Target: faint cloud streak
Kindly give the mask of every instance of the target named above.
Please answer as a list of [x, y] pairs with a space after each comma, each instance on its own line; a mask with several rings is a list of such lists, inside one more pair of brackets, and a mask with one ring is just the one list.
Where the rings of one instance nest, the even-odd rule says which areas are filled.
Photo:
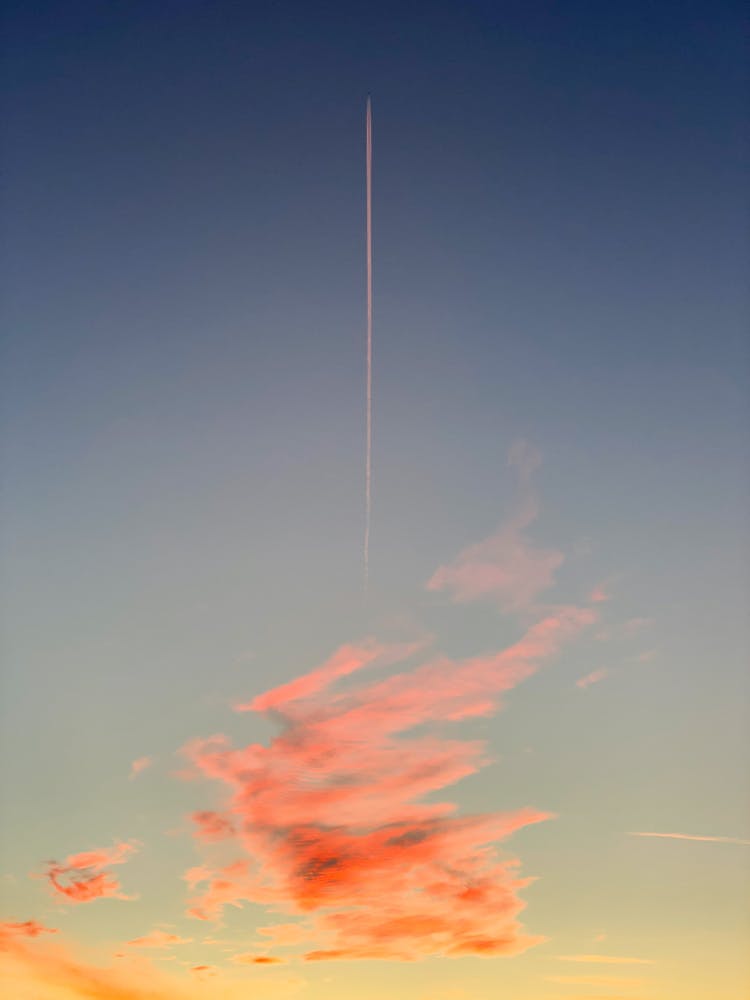
[[723, 836], [712, 836], [692, 835], [680, 833], [644, 832], [631, 832], [627, 835], [636, 837], [649, 838], [655, 838], [702, 842], [721, 843], [750, 846], [750, 840]]

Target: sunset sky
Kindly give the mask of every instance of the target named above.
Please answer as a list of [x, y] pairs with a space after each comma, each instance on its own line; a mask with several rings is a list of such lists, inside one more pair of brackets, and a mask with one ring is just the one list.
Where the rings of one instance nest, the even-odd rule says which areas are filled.
[[[231, 3], [226, 0], [9, 0], [3, 26], [2, 648], [0, 897], [0, 977], [11, 1000], [382, 1000], [746, 1000], [750, 986], [749, 550], [747, 192], [742, 10], [740, 2]], [[373, 107], [374, 411], [369, 589], [363, 592], [365, 396], [365, 100]]]

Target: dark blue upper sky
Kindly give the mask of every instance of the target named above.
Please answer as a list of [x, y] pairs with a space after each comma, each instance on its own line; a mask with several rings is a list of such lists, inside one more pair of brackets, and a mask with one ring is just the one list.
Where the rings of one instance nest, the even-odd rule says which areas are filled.
[[[348, 432], [353, 461], [360, 448], [363, 273], [363, 107], [366, 93], [373, 94], [375, 130], [376, 467], [418, 452], [436, 475], [447, 436], [480, 443], [520, 432], [564, 449], [583, 439], [594, 457], [654, 447], [663, 454], [736, 454], [746, 312], [742, 24], [740, 3], [592, 3], [260, 4], [180, 1], [152, 3], [9, 3], [5, 18], [5, 379], [21, 488], [40, 489], [33, 455], [73, 459], [93, 431], [137, 414], [168, 438], [209, 426], [222, 406], [237, 406], [242, 417], [299, 436], [301, 393], [307, 427], [324, 441]], [[463, 473], [477, 465], [470, 448]], [[279, 449], [276, 436], [257, 447]]]

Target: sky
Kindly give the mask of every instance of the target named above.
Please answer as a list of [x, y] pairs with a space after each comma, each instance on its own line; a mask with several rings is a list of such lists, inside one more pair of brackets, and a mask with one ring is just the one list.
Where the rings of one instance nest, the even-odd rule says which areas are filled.
[[[749, 646], [747, 160], [742, 5], [731, 2], [230, 3], [225, 0], [8, 2], [3, 21], [2, 479], [2, 706], [0, 710], [0, 969], [15, 1000], [263, 1000], [285, 996], [315, 1000], [742, 1000], [750, 987]], [[373, 111], [373, 446], [369, 586], [363, 591], [365, 432], [365, 102]]]

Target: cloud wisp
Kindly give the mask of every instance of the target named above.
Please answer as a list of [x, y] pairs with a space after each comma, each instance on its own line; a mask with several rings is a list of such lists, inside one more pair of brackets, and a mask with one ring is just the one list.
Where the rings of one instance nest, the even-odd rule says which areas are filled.
[[107, 871], [108, 867], [125, 863], [138, 850], [139, 844], [132, 842], [118, 842], [111, 848], [97, 849], [72, 855], [67, 858], [64, 864], [49, 861], [45, 875], [54, 893], [71, 903], [85, 903], [102, 898], [113, 898], [123, 900], [131, 900], [137, 897], [124, 894], [120, 882]]
[[50, 928], [34, 920], [21, 921], [23, 922], [6, 921], [0, 922], [0, 946], [6, 942], [13, 938], [36, 938], [46, 934], [53, 934], [58, 933], [58, 928]]
[[192, 939], [183, 937], [157, 928], [145, 935], [131, 940], [126, 943], [131, 947], [140, 948], [166, 949], [177, 945], [190, 943]]
[[646, 832], [631, 832], [627, 835], [644, 838], [653, 838], [714, 843], [719, 843], [750, 846], [750, 839], [743, 839], [734, 837], [720, 836], [707, 836], [678, 833]]
[[599, 668], [580, 678], [576, 682], [576, 686], [584, 690], [592, 685], [601, 681], [607, 676], [608, 672], [605, 668]]
[[[46, 934], [55, 932], [32, 921], [0, 924], [0, 976], [5, 996], [26, 1000], [71, 1000], [84, 997], [88, 1000], [203, 1000], [206, 996], [204, 979], [216, 976], [216, 995], [225, 1000], [246, 1000], [249, 994], [260, 997], [287, 996], [304, 989], [305, 981], [300, 977], [287, 976], [284, 980], [264, 984], [262, 991], [248, 979], [249, 968], [219, 969], [211, 965], [194, 965], [184, 974], [165, 972], [137, 951], [119, 956], [113, 965], [74, 952], [62, 941], [47, 939]], [[259, 975], [267, 976], [256, 963]]]
[[527, 538], [526, 531], [539, 516], [540, 504], [532, 483], [533, 474], [540, 463], [538, 452], [523, 443], [518, 443], [511, 451], [508, 462], [516, 468], [519, 479], [519, 496], [516, 512], [489, 537], [464, 549], [452, 563], [440, 567], [428, 581], [427, 588], [432, 591], [445, 591], [458, 604], [479, 600], [495, 602], [505, 612], [520, 612], [532, 609], [539, 595], [553, 585], [556, 572], [564, 561], [563, 552], [537, 547]]
[[132, 781], [141, 773], [150, 767], [153, 762], [151, 758], [147, 756], [143, 756], [134, 760], [131, 764], [129, 778]]

